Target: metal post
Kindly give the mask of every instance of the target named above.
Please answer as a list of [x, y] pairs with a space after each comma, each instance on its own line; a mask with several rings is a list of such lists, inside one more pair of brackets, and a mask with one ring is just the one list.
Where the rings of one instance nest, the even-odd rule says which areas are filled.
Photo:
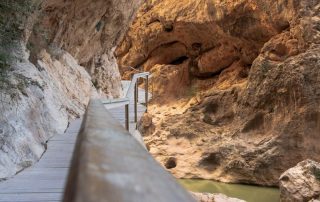
[[136, 85], [137, 91], [137, 103], [139, 103], [139, 95], [138, 91], [139, 83], [140, 78], [138, 76], [137, 81], [137, 87]]
[[137, 118], [138, 120], [137, 115], [137, 110], [138, 96], [138, 83], [135, 84], [134, 100], [134, 120], [136, 124], [137, 122]]
[[129, 104], [126, 104], [125, 107], [125, 126], [127, 131], [129, 131]]
[[148, 112], [148, 91], [149, 81], [149, 77], [147, 74], [145, 82], [145, 100], [146, 112]]

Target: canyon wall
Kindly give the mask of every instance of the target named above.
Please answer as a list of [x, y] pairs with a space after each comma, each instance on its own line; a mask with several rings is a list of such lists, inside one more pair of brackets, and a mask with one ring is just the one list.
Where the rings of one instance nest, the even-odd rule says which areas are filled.
[[150, 92], [154, 95], [148, 113], [143, 118], [139, 128], [144, 135], [144, 140], [153, 156], [178, 178], [196, 178], [213, 179], [222, 181], [277, 186], [280, 174], [297, 163], [307, 158], [320, 161], [319, 137], [320, 133], [320, 59], [320, 3], [316, 0], [280, 0], [272, 1], [250, 0], [225, 1], [215, 0], [185, 0], [179, 1], [161, 0], [149, 0], [141, 7], [136, 19], [116, 52], [123, 77], [128, 77], [132, 72], [129, 66], [152, 73]]
[[17, 1], [5, 0], [0, 3], [0, 102], [0, 179], [5, 179], [12, 176], [17, 172], [35, 163], [41, 156], [45, 150], [47, 140], [54, 135], [63, 133], [67, 127], [70, 120], [79, 117], [84, 112], [90, 97], [102, 95], [110, 97], [119, 97], [121, 93], [121, 80], [117, 65], [113, 54], [115, 47], [126, 31], [141, 1], [130, 2], [123, 0], [118, 1], [110, 0], [99, 0], [95, 1], [83, 0], [49, 0], [45, 1], [29, 0]]

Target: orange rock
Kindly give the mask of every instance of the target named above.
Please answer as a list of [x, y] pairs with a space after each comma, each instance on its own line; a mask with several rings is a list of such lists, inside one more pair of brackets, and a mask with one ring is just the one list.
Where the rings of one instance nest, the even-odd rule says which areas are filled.
[[185, 0], [179, 1], [165, 0], [161, 1], [148, 1], [141, 9], [121, 46], [118, 50], [120, 67], [129, 64], [151, 70], [154, 96], [149, 112], [153, 116], [155, 131], [144, 138], [146, 143], [153, 151], [155, 147], [158, 151], [152, 154], [165, 166], [169, 156], [175, 158], [176, 166], [169, 171], [177, 177], [213, 179], [228, 182], [235, 182], [277, 186], [280, 174], [305, 158], [311, 158], [320, 161], [319, 133], [320, 135], [320, 88], [320, 65], [319, 2], [306, 0], [298, 1], [281, 1], [244, 0], [210, 1]]

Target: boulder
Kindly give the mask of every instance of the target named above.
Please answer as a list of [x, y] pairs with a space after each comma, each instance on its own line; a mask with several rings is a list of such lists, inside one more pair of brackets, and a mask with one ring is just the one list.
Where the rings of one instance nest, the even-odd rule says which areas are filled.
[[289, 169], [283, 173], [280, 177], [279, 181], [280, 189], [280, 197], [282, 202], [315, 201], [320, 200], [320, 163], [308, 159], [299, 163], [294, 167]]
[[204, 193], [199, 193], [191, 192], [192, 196], [199, 202], [245, 202], [245, 201], [240, 199], [234, 198], [229, 197], [223, 194], [218, 193], [220, 194]]
[[146, 113], [140, 118], [142, 119], [138, 122], [138, 126], [137, 127], [140, 132], [145, 135], [152, 134], [154, 131], [154, 126], [153, 122], [152, 117], [150, 114]]

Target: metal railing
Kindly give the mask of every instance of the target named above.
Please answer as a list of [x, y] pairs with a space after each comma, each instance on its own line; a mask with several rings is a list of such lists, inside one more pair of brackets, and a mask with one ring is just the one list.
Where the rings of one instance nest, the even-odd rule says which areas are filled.
[[149, 91], [148, 92], [149, 84], [149, 79], [150, 73], [148, 72], [141, 72], [133, 75], [131, 81], [124, 98], [102, 100], [103, 105], [108, 105], [110, 106], [106, 108], [113, 108], [121, 106], [125, 106], [125, 126], [128, 131], [129, 131], [129, 122], [130, 124], [129, 115], [129, 106], [131, 102], [131, 99], [133, 96], [134, 100], [134, 122], [137, 123], [138, 119], [138, 107], [139, 93], [138, 89], [139, 83], [139, 79], [144, 79], [145, 83], [145, 101], [146, 113], [148, 109]]

